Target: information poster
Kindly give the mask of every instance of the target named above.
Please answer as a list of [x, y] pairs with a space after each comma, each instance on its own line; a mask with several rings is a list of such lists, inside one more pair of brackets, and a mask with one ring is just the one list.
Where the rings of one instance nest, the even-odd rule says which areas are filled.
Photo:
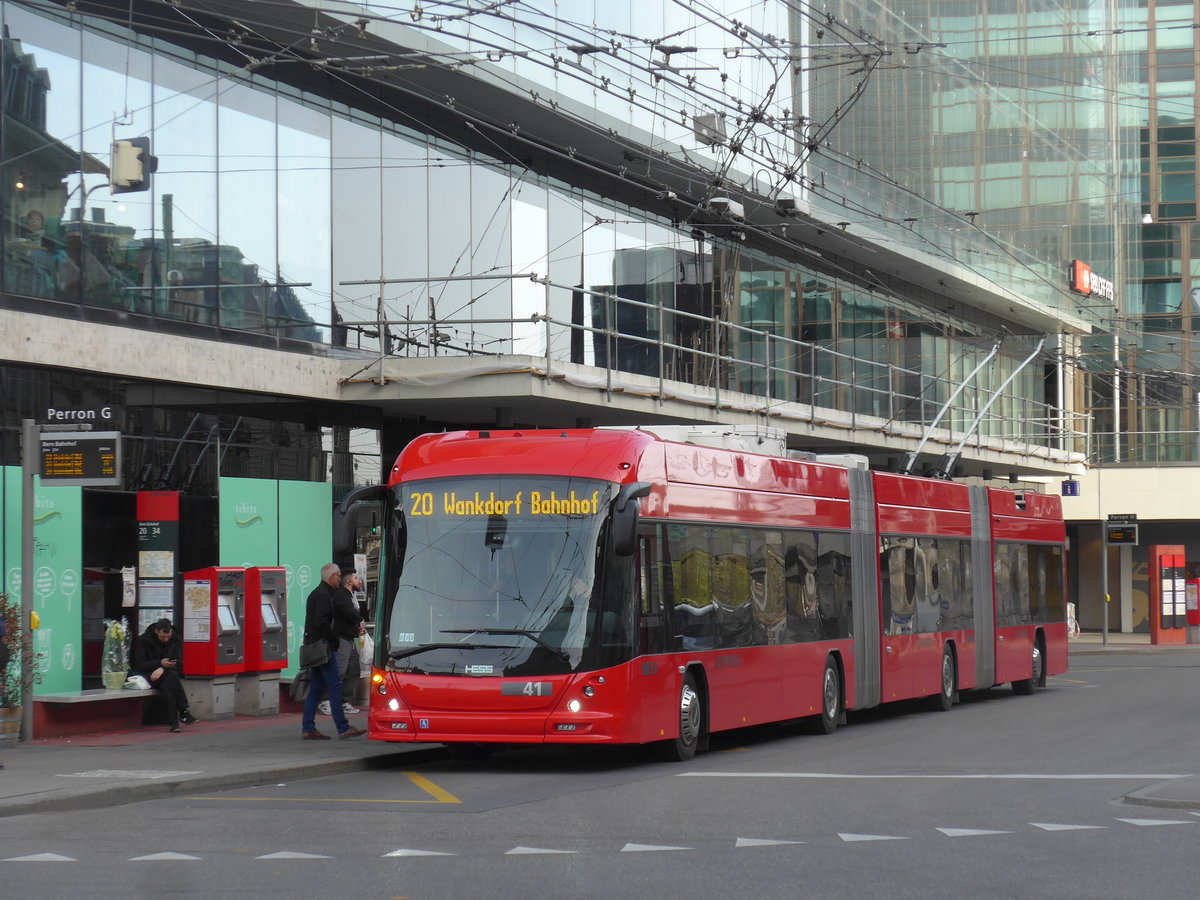
[[210, 639], [211, 625], [212, 582], [207, 580], [185, 580], [183, 588], [183, 640], [189, 642], [206, 642]]

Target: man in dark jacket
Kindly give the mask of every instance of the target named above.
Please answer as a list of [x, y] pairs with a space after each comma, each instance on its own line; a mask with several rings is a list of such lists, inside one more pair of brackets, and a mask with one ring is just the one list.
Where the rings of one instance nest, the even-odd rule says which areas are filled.
[[[360, 711], [350, 703], [346, 696], [348, 692], [353, 695], [355, 681], [359, 678], [360, 666], [357, 649], [357, 638], [365, 630], [362, 624], [363, 618], [353, 594], [360, 586], [354, 570], [343, 570], [340, 584], [334, 595], [333, 629], [339, 640], [338, 647], [339, 672], [343, 688], [343, 712], [347, 715], [355, 714]], [[318, 713], [325, 715], [331, 715], [329, 700], [326, 696], [318, 705]]]
[[306, 697], [302, 722], [302, 738], [309, 740], [326, 740], [330, 737], [317, 730], [315, 720], [317, 702], [327, 688], [332, 715], [340, 738], [344, 739], [366, 734], [365, 730], [352, 727], [343, 710], [342, 686], [338, 653], [339, 639], [335, 630], [334, 617], [336, 594], [341, 582], [340, 568], [331, 562], [321, 568], [321, 581], [307, 598], [303, 642], [307, 644], [324, 639], [329, 649], [329, 656], [325, 665], [308, 668], [310, 684]]
[[142, 675], [163, 694], [166, 700], [168, 724], [171, 732], [181, 731], [179, 723], [192, 724], [198, 721], [191, 713], [180, 675], [182, 643], [170, 620], [164, 618], [153, 623], [134, 641], [132, 651], [132, 668], [135, 673]]

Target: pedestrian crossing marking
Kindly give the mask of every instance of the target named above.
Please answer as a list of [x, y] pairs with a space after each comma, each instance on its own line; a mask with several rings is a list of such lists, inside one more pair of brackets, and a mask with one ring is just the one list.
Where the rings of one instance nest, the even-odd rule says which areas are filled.
[[910, 838], [898, 836], [867, 834], [838, 833], [838, 837], [845, 842], [859, 842], [880, 841], [907, 840]]
[[4, 859], [5, 862], [27, 861], [36, 862], [52, 862], [79, 861], [74, 858], [54, 853], [40, 853], [31, 855]]
[[644, 852], [667, 851], [680, 851], [694, 849], [689, 847], [666, 845], [651, 845], [636, 843], [626, 843], [620, 852]]
[[161, 852], [153, 854], [131, 858], [130, 861], [166, 861], [189, 860], [199, 860], [202, 858], [192, 855], [173, 852]]
[[1140, 827], [1147, 827], [1171, 825], [1186, 825], [1197, 824], [1189, 820], [1167, 820], [1151, 819], [1129, 818], [1119, 818], [1116, 820]]

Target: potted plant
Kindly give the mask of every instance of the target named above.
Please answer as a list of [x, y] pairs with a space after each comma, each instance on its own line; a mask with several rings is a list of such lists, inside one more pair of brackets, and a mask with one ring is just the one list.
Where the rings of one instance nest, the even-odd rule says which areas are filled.
[[108, 690], [121, 690], [128, 675], [129, 661], [129, 645], [128, 628], [125, 618], [118, 620], [105, 620], [105, 633], [101, 667], [103, 685]]
[[[23, 636], [28, 634], [21, 629], [21, 602], [11, 600], [7, 594], [0, 594], [0, 741], [16, 741], [19, 736], [22, 711], [22, 689], [26, 684], [30, 686], [40, 680], [36, 671], [36, 665], [29, 667], [33, 670], [23, 680], [21, 664]], [[27, 636], [24, 643], [30, 644], [32, 638]]]

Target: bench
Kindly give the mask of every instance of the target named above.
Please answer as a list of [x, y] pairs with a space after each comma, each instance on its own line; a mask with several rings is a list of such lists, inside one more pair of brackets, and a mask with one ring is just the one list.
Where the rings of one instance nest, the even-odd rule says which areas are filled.
[[145, 700], [161, 697], [156, 689], [90, 689], [34, 695], [34, 735], [38, 738], [51, 738], [141, 727], [144, 723]]

